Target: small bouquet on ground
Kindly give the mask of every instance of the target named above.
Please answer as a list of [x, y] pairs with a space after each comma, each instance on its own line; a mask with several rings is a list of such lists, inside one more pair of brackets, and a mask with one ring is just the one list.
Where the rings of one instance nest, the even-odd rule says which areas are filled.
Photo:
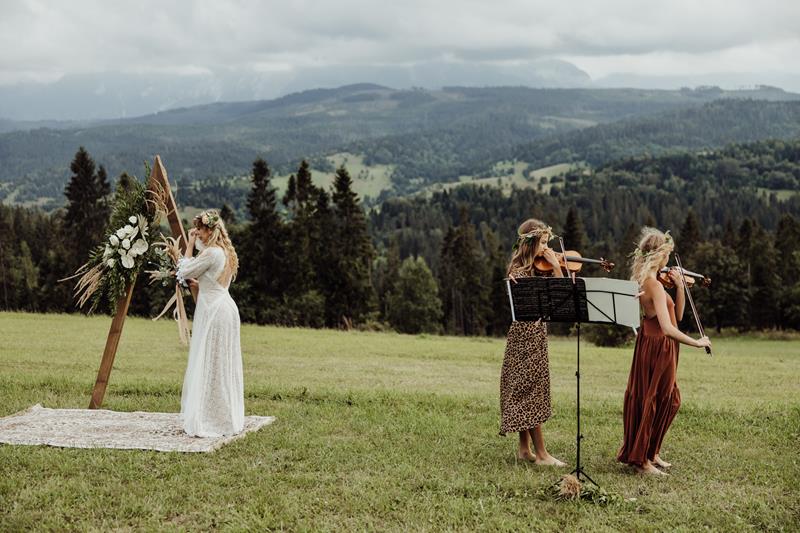
[[184, 291], [189, 291], [185, 280], [177, 277], [178, 263], [182, 255], [179, 240], [171, 237], [164, 237], [162, 233], [161, 241], [153, 243], [154, 265], [158, 268], [145, 271], [150, 277], [150, 284], [158, 282], [165, 287], [172, 285], [175, 287], [175, 292], [157, 317], [152, 319], [156, 321], [171, 310], [177, 323], [180, 340], [186, 346], [190, 338], [190, 329], [188, 323], [188, 319], [183, 299]]
[[563, 476], [560, 480], [544, 490], [544, 496], [552, 498], [558, 501], [576, 501], [581, 500], [602, 506], [619, 503], [622, 501], [621, 496], [606, 491], [598, 486], [582, 483], [574, 474], [568, 474]]

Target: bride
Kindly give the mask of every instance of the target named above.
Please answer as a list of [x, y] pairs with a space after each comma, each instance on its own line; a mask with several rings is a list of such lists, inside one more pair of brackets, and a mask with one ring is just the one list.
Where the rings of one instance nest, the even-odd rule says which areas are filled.
[[[188, 435], [201, 437], [212, 437], [237, 434], [243, 430], [244, 420], [243, 376], [240, 342], [240, 320], [237, 306], [227, 291], [238, 270], [238, 258], [223, 221], [216, 210], [208, 210], [193, 218], [194, 228], [190, 230], [185, 256], [178, 261], [177, 280], [189, 280], [198, 291], [188, 362], [182, 391], [181, 412], [184, 428]], [[197, 257], [193, 257], [195, 246], [200, 252]]]

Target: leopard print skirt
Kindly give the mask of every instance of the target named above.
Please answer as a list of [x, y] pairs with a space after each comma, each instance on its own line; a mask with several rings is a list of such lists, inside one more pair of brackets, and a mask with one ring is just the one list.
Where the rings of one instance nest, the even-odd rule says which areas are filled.
[[500, 391], [501, 422], [500, 435], [532, 429], [548, 420], [552, 416], [547, 337], [547, 325], [542, 322], [513, 322], [509, 330], [501, 374]]

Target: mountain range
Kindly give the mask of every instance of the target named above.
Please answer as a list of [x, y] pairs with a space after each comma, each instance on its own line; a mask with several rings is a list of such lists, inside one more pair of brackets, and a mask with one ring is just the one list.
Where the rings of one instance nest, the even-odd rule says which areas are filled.
[[769, 87], [729, 92], [714, 87], [676, 90], [602, 89], [533, 89], [522, 87], [454, 87], [398, 90], [375, 84], [355, 84], [335, 88], [304, 91], [269, 100], [225, 102], [180, 108], [133, 118], [97, 121], [46, 123], [0, 134], [0, 199], [9, 203], [35, 203], [54, 206], [63, 202], [63, 189], [69, 177], [69, 163], [78, 147], [83, 145], [112, 178], [124, 172], [141, 175], [143, 162], [160, 153], [173, 179], [185, 183], [206, 182], [246, 175], [254, 158], [264, 156], [277, 174], [287, 174], [304, 158], [311, 160], [316, 169], [329, 172], [349, 154], [358, 158], [366, 179], [370, 179], [370, 169], [380, 168], [388, 183], [372, 189], [386, 195], [413, 193], [431, 184], [489, 177], [500, 162], [518, 160], [534, 168], [564, 162], [600, 164], [611, 158], [681, 149], [700, 150], [730, 143], [800, 136], [800, 95]]
[[334, 88], [361, 80], [370, 80], [375, 84], [401, 89], [419, 88], [436, 89], [446, 86], [523, 86], [543, 88], [565, 87], [588, 87], [591, 83], [590, 76], [567, 61], [542, 59], [505, 65], [487, 64], [476, 62], [430, 61], [407, 65], [318, 67], [267, 72], [235, 71], [202, 72], [190, 75], [162, 74], [138, 74], [111, 72], [95, 74], [68, 75], [52, 83], [24, 83], [0, 87], [0, 119], [19, 121], [90, 121], [140, 116], [176, 108], [213, 103], [272, 99], [313, 88]]

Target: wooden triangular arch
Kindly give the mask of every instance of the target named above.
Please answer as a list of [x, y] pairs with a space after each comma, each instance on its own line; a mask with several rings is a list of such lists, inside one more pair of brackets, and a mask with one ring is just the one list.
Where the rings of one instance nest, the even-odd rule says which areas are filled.
[[[131, 300], [133, 290], [136, 280], [134, 279], [127, 288], [125, 293], [117, 302], [115, 313], [113, 318], [89, 405], [90, 409], [99, 409], [102, 404], [108, 382], [119, 343], [124, 323]], [[163, 199], [166, 206], [167, 216], [172, 236], [178, 240], [182, 251], [186, 248], [186, 234], [178, 214], [176, 203], [169, 184], [166, 170], [159, 155], [156, 156], [148, 181], [148, 190], [163, 194]]]

